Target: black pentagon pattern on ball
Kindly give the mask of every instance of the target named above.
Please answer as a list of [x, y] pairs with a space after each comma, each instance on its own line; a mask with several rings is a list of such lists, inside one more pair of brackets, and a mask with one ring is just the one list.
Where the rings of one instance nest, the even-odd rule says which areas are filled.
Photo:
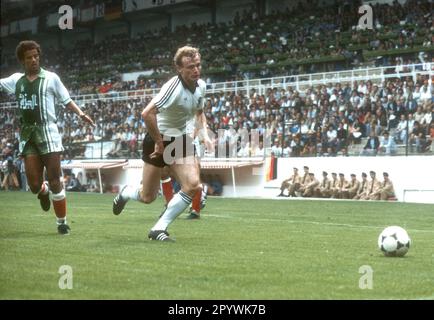
[[[384, 255], [388, 257], [401, 257], [405, 255], [409, 248], [410, 248], [411, 244], [410, 238], [405, 234], [403, 234], [404, 241], [399, 237], [400, 233], [398, 231], [392, 234], [389, 233], [381, 234], [381, 239], [379, 239], [380, 244], [380, 248]], [[391, 239], [394, 239], [396, 246], [395, 250], [391, 251], [387, 251], [383, 243], [384, 243], [387, 237], [391, 237]]]

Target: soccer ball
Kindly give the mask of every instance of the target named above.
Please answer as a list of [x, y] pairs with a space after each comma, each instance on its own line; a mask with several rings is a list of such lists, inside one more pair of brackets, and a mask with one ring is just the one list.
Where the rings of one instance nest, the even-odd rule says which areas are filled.
[[378, 240], [378, 244], [379, 248], [386, 256], [401, 257], [405, 255], [409, 251], [411, 241], [406, 231], [402, 228], [398, 226], [391, 226], [384, 229], [379, 236]]

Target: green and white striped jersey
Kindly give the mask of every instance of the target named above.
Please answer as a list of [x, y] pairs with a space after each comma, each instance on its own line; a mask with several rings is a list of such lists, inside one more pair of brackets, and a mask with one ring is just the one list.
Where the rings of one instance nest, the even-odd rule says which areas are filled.
[[71, 99], [67, 90], [61, 81], [57, 74], [45, 70], [41, 68], [37, 78], [34, 81], [30, 82], [23, 73], [16, 73], [7, 78], [1, 79], [0, 84], [2, 89], [15, 95], [18, 102], [20, 119], [22, 125], [48, 124], [57, 122], [55, 107], [57, 102], [65, 105], [69, 103]]
[[63, 151], [62, 140], [57, 127], [57, 119], [55, 106], [58, 103], [65, 105], [72, 101], [68, 92], [58, 76], [59, 75], [41, 68], [37, 78], [30, 82], [23, 73], [16, 73], [6, 78], [0, 80], [0, 89], [15, 95], [18, 102], [19, 116], [21, 125], [20, 140], [20, 152], [22, 152], [25, 145], [33, 137], [40, 145], [40, 153], [58, 152]]

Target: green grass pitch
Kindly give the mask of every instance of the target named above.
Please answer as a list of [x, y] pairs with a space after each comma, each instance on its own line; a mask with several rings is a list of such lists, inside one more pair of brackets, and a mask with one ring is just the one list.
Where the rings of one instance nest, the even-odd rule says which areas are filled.
[[[161, 197], [149, 206], [130, 201], [121, 216], [114, 216], [111, 212], [113, 195], [68, 193], [68, 217], [72, 230], [69, 236], [58, 236], [53, 211], [43, 213], [36, 198], [29, 192], [0, 192], [0, 299], [197, 299], [248, 299], [278, 300], [301, 299], [434, 299], [434, 205], [370, 202], [243, 199], [209, 198], [201, 220], [189, 221], [183, 213], [168, 229], [176, 239], [176, 243], [164, 243], [149, 241], [146, 235], [162, 211], [163, 203]], [[407, 229], [413, 244], [404, 258], [384, 257], [377, 247], [377, 237], [385, 226], [399, 225]], [[64, 274], [58, 272], [62, 265], [70, 266], [72, 271], [72, 289], [59, 289], [59, 281]], [[372, 289], [358, 286], [372, 280]], [[373, 273], [365, 273], [368, 267]]]

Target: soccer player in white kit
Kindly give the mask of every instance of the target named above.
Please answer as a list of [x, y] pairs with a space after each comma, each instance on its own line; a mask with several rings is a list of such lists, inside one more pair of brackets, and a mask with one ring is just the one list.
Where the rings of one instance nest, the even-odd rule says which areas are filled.
[[201, 57], [198, 49], [189, 46], [185, 46], [178, 49], [174, 57], [174, 64], [178, 74], [165, 83], [160, 91], [145, 108], [142, 113], [148, 132], [143, 140], [143, 154], [142, 158], [144, 162], [141, 186], [124, 186], [120, 192], [113, 200], [113, 213], [117, 215], [121, 213], [129, 199], [150, 203], [156, 199], [160, 186], [161, 171], [164, 166], [168, 165], [181, 186], [180, 192], [173, 196], [163, 214], [152, 228], [148, 235], [149, 240], [166, 241], [174, 241], [167, 231], [168, 226], [189, 206], [195, 193], [200, 190], [200, 173], [191, 136], [186, 133], [187, 123], [195, 118], [199, 130], [202, 130], [205, 144], [209, 150], [213, 150], [213, 143], [206, 132], [207, 125], [205, 116], [203, 112], [206, 86], [205, 82], [200, 79], [201, 69]]

